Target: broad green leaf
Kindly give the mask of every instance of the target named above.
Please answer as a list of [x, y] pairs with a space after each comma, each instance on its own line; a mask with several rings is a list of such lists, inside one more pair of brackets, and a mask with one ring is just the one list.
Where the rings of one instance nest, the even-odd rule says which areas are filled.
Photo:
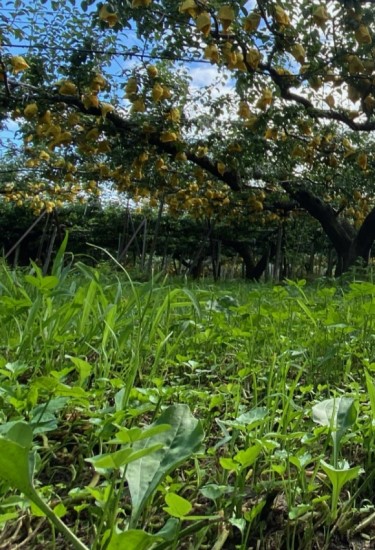
[[303, 469], [306, 465], [312, 461], [312, 456], [310, 453], [306, 452], [300, 455], [292, 455], [288, 457], [290, 463], [292, 464], [299, 470]]
[[302, 516], [308, 512], [312, 509], [311, 505], [307, 504], [301, 504], [291, 508], [288, 514], [289, 519], [291, 520], [295, 520]]
[[231, 458], [229, 458], [221, 457], [219, 461], [222, 468], [226, 470], [230, 470], [237, 471], [240, 467], [239, 463], [234, 460]]
[[357, 415], [357, 412], [354, 399], [342, 397], [325, 400], [312, 407], [314, 421], [324, 426], [328, 426], [330, 428], [333, 441], [334, 454], [333, 458], [333, 462], [336, 468], [338, 461], [338, 457], [340, 440], [347, 429], [355, 423]]
[[53, 509], [53, 511], [56, 516], [60, 518], [64, 517], [67, 513], [68, 511], [64, 504], [61, 502], [60, 501]]
[[338, 505], [340, 493], [342, 488], [347, 482], [356, 478], [363, 471], [360, 466], [349, 468], [349, 465], [345, 460], [339, 469], [334, 467], [322, 460], [321, 461], [321, 465], [323, 470], [330, 480], [332, 485], [331, 506], [331, 520], [336, 520], [338, 513]]
[[191, 413], [187, 405], [177, 404], [167, 408], [153, 425], [154, 426], [169, 424], [171, 428], [167, 431], [153, 435], [152, 437], [135, 442], [133, 446], [134, 450], [146, 449], [155, 444], [164, 445], [160, 449], [146, 456], [141, 460], [129, 464], [126, 471], [126, 476], [131, 496], [132, 506], [131, 527], [135, 526], [148, 499], [166, 475], [195, 452], [201, 444], [204, 435], [201, 423]]
[[2, 525], [9, 521], [17, 519], [19, 515], [18, 512], [7, 512], [9, 513], [0, 514], [0, 525]]
[[262, 511], [267, 502], [264, 498], [264, 500], [261, 500], [254, 506], [248, 511], [244, 513], [244, 517], [247, 522], [251, 523]]
[[14, 376], [16, 378], [25, 372], [30, 368], [28, 364], [21, 361], [16, 361], [14, 362], [5, 364], [4, 368], [10, 371]]
[[31, 500], [30, 506], [32, 514], [35, 517], [46, 517], [46, 515], [45, 511], [40, 508], [36, 503]]
[[35, 277], [31, 275], [25, 275], [24, 277], [25, 281], [32, 285], [40, 290], [51, 290], [57, 286], [59, 282], [59, 279], [55, 276], [47, 276], [39, 278], [40, 277]]
[[273, 471], [277, 473], [282, 476], [284, 475], [286, 470], [286, 466], [283, 464], [272, 464], [270, 467], [271, 471]]
[[267, 416], [268, 412], [267, 408], [263, 407], [256, 407], [242, 414], [234, 420], [228, 420], [222, 421], [223, 424], [241, 429], [245, 428], [249, 431], [258, 424]]
[[50, 376], [42, 376], [35, 379], [32, 383], [35, 387], [41, 390], [45, 390], [47, 392], [51, 395], [55, 395], [59, 397], [70, 397], [75, 399], [83, 405], [90, 406], [89, 395], [83, 388], [79, 387], [72, 387], [68, 385], [62, 383]]
[[112, 453], [105, 453], [85, 460], [93, 464], [94, 468], [99, 469], [118, 469], [132, 462], [142, 458], [161, 449], [163, 445], [161, 444], [154, 444], [149, 447], [135, 451], [131, 447], [118, 450]]
[[262, 450], [262, 446], [258, 443], [247, 449], [239, 451], [234, 457], [234, 460], [240, 463], [242, 468], [246, 468], [252, 466], [256, 460]]
[[208, 498], [215, 501], [216, 500], [233, 489], [232, 487], [224, 485], [209, 484], [200, 488], [200, 493], [206, 498]]
[[[72, 531], [64, 525], [60, 519], [49, 507], [38, 494], [33, 485], [33, 476], [35, 464], [35, 453], [30, 451], [30, 447], [23, 446], [10, 439], [0, 438], [0, 478], [4, 479], [10, 486], [17, 489], [32, 501], [33, 507], [36, 514], [46, 515], [63, 534], [76, 550], [87, 550], [87, 547], [76, 537]], [[18, 437], [21, 432], [24, 438], [25, 429], [21, 428], [17, 434]], [[16, 427], [11, 428], [16, 431]]]
[[337, 413], [337, 430], [344, 432], [350, 427], [355, 424], [357, 417], [357, 411], [355, 403], [355, 400], [351, 398], [341, 397], [339, 401], [339, 405]]
[[86, 361], [80, 358], [76, 357], [68, 356], [69, 358], [77, 368], [77, 369], [79, 373], [79, 385], [82, 386], [85, 381], [90, 375], [92, 371], [92, 365]]
[[23, 493], [32, 500], [35, 492], [32, 481], [35, 461], [35, 455], [30, 452], [30, 448], [21, 445], [10, 439], [0, 438], [0, 477], [7, 481], [8, 484]]
[[244, 533], [244, 531], [246, 527], [246, 520], [243, 518], [238, 518], [234, 517], [229, 519], [229, 523], [239, 529], [241, 533]]
[[107, 544], [106, 550], [150, 550], [153, 548], [154, 544], [164, 539], [160, 536], [154, 535], [149, 534], [142, 530], [131, 529], [127, 531], [119, 533], [114, 533], [111, 538], [108, 545]]
[[95, 469], [117, 469], [124, 465], [129, 457], [132, 453], [132, 448], [127, 448], [111, 453], [106, 453], [94, 456], [94, 457], [84, 459], [93, 465]]
[[180, 496], [175, 493], [168, 493], [165, 497], [165, 501], [168, 506], [162, 509], [170, 515], [177, 518], [182, 518], [185, 516], [187, 516], [192, 509], [192, 506], [190, 502], [184, 498]]
[[108, 442], [110, 443], [117, 444], [135, 443], [133, 442], [148, 438], [168, 430], [172, 427], [167, 424], [163, 425], [160, 425], [143, 428], [134, 427], [129, 429], [125, 428], [121, 428], [116, 434], [116, 437], [112, 440]]
[[340, 397], [338, 398], [331, 398], [318, 403], [312, 407], [313, 417], [313, 421], [324, 426], [327, 426], [334, 430], [345, 430], [356, 422], [356, 412], [355, 403], [352, 398]]
[[167, 541], [173, 541], [175, 538], [178, 531], [180, 527], [180, 522], [177, 518], [171, 517], [166, 521], [165, 525], [154, 535], [159, 536]]
[[330, 480], [332, 484], [336, 489], [339, 494], [342, 487], [349, 481], [358, 477], [362, 470], [360, 466], [356, 466], [350, 469], [346, 463], [345, 468], [335, 468], [321, 459], [321, 464], [322, 468]]
[[25, 422], [21, 421], [12, 425], [6, 434], [6, 438], [9, 439], [18, 444], [29, 449], [31, 448], [33, 437], [33, 431], [29, 424]]

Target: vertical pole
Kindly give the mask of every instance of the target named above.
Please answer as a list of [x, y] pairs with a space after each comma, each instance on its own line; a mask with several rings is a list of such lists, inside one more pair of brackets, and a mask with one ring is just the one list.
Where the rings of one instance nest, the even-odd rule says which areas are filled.
[[159, 234], [164, 205], [164, 197], [161, 197], [159, 205], [157, 218], [154, 230], [154, 233], [149, 253], [149, 257], [147, 265], [147, 273], [151, 273], [152, 269], [153, 260], [156, 249], [157, 241]]
[[143, 241], [142, 245], [141, 264], [141, 270], [144, 271], [145, 265], [146, 250], [147, 240], [147, 218], [145, 218], [144, 221]]
[[281, 222], [278, 229], [277, 238], [276, 250], [275, 257], [274, 271], [273, 276], [275, 281], [279, 281], [281, 273], [282, 253], [283, 228], [283, 226], [282, 222]]

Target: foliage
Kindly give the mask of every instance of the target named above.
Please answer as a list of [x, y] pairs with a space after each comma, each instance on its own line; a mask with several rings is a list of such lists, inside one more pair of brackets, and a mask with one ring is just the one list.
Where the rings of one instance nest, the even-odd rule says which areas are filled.
[[[246, 246], [254, 260], [259, 259], [269, 247], [269, 241], [276, 241], [278, 229], [277, 223], [264, 227], [254, 223], [230, 222], [223, 220], [212, 226], [207, 220], [195, 220], [187, 215], [176, 218], [165, 213], [159, 224], [157, 214], [153, 210], [138, 212], [133, 208], [117, 205], [102, 205], [97, 201], [90, 201], [84, 205], [76, 204], [67, 206], [38, 220], [27, 207], [16, 207], [10, 204], [0, 206], [0, 245], [8, 262], [14, 265], [28, 266], [30, 259], [41, 265], [48, 271], [48, 254], [51, 247], [54, 255], [67, 230], [69, 234], [67, 249], [75, 261], [98, 262], [108, 259], [104, 249], [120, 260], [134, 274], [133, 267], [135, 263], [141, 264], [143, 247], [149, 259], [154, 248], [155, 256], [152, 266], [155, 271], [163, 270], [174, 273], [187, 272], [200, 248], [203, 259], [214, 253], [213, 244], [220, 242], [221, 279], [227, 273], [241, 271], [240, 265], [236, 271], [232, 268], [237, 267], [238, 245]], [[313, 273], [313, 265], [308, 265], [308, 259], [314, 253], [318, 262], [322, 260], [321, 271], [326, 267], [327, 246], [324, 237], [317, 227], [309, 223], [309, 218], [302, 216], [284, 222], [282, 250], [288, 270], [284, 275]], [[142, 225], [146, 218], [147, 224], [146, 230]]]
[[48, 520], [63, 535], [56, 535], [55, 546], [71, 542], [75, 547], [110, 548], [181, 548], [188, 542], [197, 546], [222, 542], [238, 548], [276, 543], [296, 548], [332, 547], [361, 535], [373, 536], [370, 519], [373, 513], [374, 459], [373, 403], [374, 385], [373, 303], [375, 288], [372, 282], [351, 282], [341, 288], [320, 282], [309, 288], [304, 281], [278, 286], [244, 286], [237, 283], [223, 287], [175, 286], [159, 279], [144, 283], [133, 283], [124, 272], [78, 264], [68, 270], [59, 254], [50, 275], [44, 276], [35, 264], [27, 271], [1, 269], [0, 286], [1, 345], [0, 368], [1, 385], [0, 470], [2, 542], [24, 540], [23, 530], [27, 525], [30, 546], [50, 539]]
[[[195, 218], [213, 221], [244, 219], [267, 224], [289, 216], [301, 207], [318, 220], [341, 260], [340, 270], [349, 268], [359, 257], [366, 261], [375, 235], [372, 186], [374, 110], [372, 37], [375, 19], [370, 1], [332, 2], [328, 5], [302, 0], [298, 2], [261, 0], [247, 4], [166, 0], [101, 3], [93, 0], [68, 4], [55, 0], [50, 4], [42, 0], [30, 6], [16, 1], [2, 20], [3, 51], [1, 56], [2, 84], [0, 97], [5, 119], [15, 119], [24, 140], [18, 168], [3, 186], [4, 199], [29, 204], [36, 213], [52, 210], [68, 201], [85, 200], [89, 194], [98, 195], [103, 184], [110, 185], [142, 205], [168, 209], [175, 217], [186, 211]], [[219, 83], [225, 82], [225, 92], [220, 94], [213, 83], [196, 91], [189, 83], [189, 70], [195, 67], [216, 72]]]

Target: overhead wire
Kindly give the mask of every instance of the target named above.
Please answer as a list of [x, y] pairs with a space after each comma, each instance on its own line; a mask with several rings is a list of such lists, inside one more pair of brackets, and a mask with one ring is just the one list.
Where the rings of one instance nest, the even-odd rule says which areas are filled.
[[154, 59], [186, 62], [195, 63], [210, 64], [210, 60], [206, 60], [196, 57], [184, 57], [174, 56], [171, 54], [164, 54], [157, 55], [149, 53], [139, 53], [132, 50], [107, 50], [82, 48], [78, 48], [40, 44], [8, 44], [0, 43], [0, 47], [26, 49], [32, 50], [32, 49], [69, 52], [74, 53], [88, 53], [101, 55], [122, 56], [131, 58], [134, 57], [140, 59]]

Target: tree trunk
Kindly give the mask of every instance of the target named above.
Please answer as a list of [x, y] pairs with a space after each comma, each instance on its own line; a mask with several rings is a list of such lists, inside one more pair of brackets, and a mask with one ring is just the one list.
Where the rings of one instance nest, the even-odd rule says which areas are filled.
[[214, 281], [217, 281], [220, 277], [220, 273], [221, 251], [221, 241], [216, 239], [211, 239], [211, 251], [212, 265], [213, 275]]
[[270, 257], [274, 256], [276, 248], [274, 244], [271, 244], [270, 248], [266, 250], [258, 262], [255, 264], [251, 246], [247, 243], [224, 239], [223, 242], [235, 250], [243, 260], [245, 268], [245, 280], [259, 280], [263, 274], [267, 266]]
[[47, 250], [46, 256], [43, 267], [43, 275], [46, 276], [48, 271], [49, 266], [51, 261], [54, 244], [58, 233], [58, 229], [56, 225], [54, 225], [52, 234]]
[[361, 226], [353, 240], [350, 247], [347, 260], [349, 268], [351, 266], [360, 258], [364, 264], [367, 265], [370, 256], [371, 248], [375, 239], [375, 206], [367, 216]]
[[307, 275], [309, 276], [313, 276], [314, 274], [315, 253], [316, 252], [315, 241], [314, 239], [311, 244], [311, 248], [310, 252], [309, 259], [307, 266]]
[[252, 250], [249, 244], [244, 242], [225, 239], [223, 239], [224, 244], [234, 249], [239, 255], [242, 258], [244, 267], [244, 275], [245, 279], [252, 279], [251, 275], [255, 267], [255, 264], [253, 256]]
[[327, 263], [327, 269], [326, 274], [328, 277], [332, 277], [333, 273], [334, 259], [334, 251], [331, 247], [328, 252]]
[[295, 187], [289, 182], [282, 182], [283, 189], [292, 197], [313, 217], [319, 222], [332, 244], [336, 251], [338, 259], [335, 276], [339, 276], [361, 259], [362, 265], [367, 265], [371, 249], [375, 239], [375, 206], [367, 216], [359, 230], [357, 231], [351, 226], [347, 220], [339, 220], [337, 214], [331, 206], [325, 203], [311, 192], [300, 187]]

